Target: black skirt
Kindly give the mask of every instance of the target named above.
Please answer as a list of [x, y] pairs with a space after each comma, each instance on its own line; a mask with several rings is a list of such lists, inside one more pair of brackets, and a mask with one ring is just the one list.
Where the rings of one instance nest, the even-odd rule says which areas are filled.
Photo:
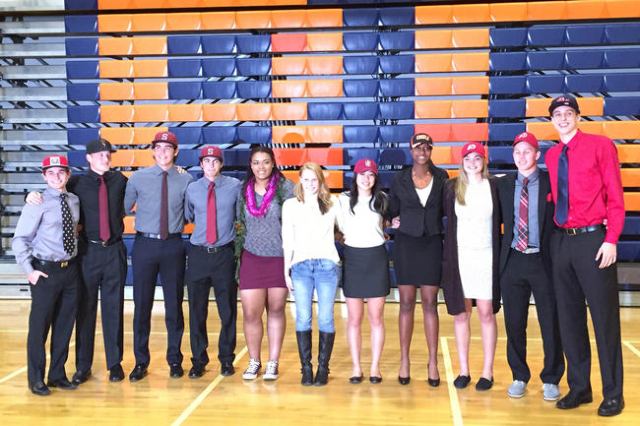
[[344, 251], [343, 272], [344, 276], [343, 281], [343, 288], [344, 296], [350, 298], [364, 298], [385, 297], [390, 293], [389, 278], [389, 264], [387, 251], [385, 245], [368, 248], [357, 248], [345, 246]]
[[443, 238], [442, 235], [414, 237], [397, 231], [395, 235], [393, 249], [393, 262], [396, 279], [398, 285], [413, 285], [417, 287], [424, 285], [433, 286], [440, 286], [442, 266]]

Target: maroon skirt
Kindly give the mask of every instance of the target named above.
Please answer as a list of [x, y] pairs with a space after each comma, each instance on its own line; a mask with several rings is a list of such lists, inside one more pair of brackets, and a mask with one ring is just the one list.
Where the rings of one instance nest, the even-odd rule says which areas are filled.
[[244, 249], [240, 260], [239, 281], [239, 290], [252, 289], [258, 289], [286, 287], [284, 276], [284, 257], [268, 257], [255, 255]]

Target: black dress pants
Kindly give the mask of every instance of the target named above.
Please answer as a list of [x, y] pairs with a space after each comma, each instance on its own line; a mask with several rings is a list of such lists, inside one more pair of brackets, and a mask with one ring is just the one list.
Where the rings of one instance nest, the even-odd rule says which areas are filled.
[[90, 371], [93, 362], [98, 296], [100, 290], [101, 316], [107, 369], [111, 369], [122, 362], [123, 356], [123, 311], [124, 289], [127, 271], [127, 256], [125, 244], [121, 241], [105, 248], [101, 244], [89, 243], [81, 260], [82, 279], [78, 295], [78, 305], [76, 325], [76, 371]]
[[543, 344], [544, 358], [544, 367], [539, 376], [543, 383], [558, 384], [565, 370], [564, 357], [562, 350], [555, 296], [552, 283], [545, 270], [540, 253], [526, 254], [511, 249], [508, 260], [501, 278], [501, 287], [506, 331], [507, 335], [507, 358], [514, 380], [518, 380], [528, 383], [531, 377], [531, 373], [526, 361], [527, 347], [527, 326], [530, 297], [533, 292]]
[[595, 231], [571, 236], [561, 230], [555, 232], [552, 238], [553, 272], [555, 285], [562, 342], [568, 365], [567, 373], [568, 383], [571, 390], [581, 392], [591, 389], [590, 377], [591, 367], [591, 350], [587, 326], [586, 299], [591, 314], [599, 358], [604, 398], [614, 398], [623, 394], [623, 369], [621, 345], [617, 264], [599, 270], [599, 261], [595, 261], [596, 253], [604, 240], [605, 232], [602, 228]]
[[192, 246], [189, 254], [186, 278], [189, 300], [189, 306], [190, 338], [192, 354], [192, 362], [194, 366], [203, 367], [210, 361], [207, 352], [208, 345], [207, 324], [210, 288], [213, 287], [219, 316], [221, 321], [221, 327], [218, 342], [218, 358], [220, 362], [233, 362], [235, 358], [237, 305], [237, 286], [234, 279], [235, 265], [234, 249], [231, 243], [210, 253], [197, 246]]

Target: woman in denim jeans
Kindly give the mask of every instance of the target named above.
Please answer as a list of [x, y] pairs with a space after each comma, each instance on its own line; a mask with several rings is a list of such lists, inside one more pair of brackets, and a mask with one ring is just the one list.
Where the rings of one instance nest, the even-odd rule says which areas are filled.
[[[338, 205], [333, 203], [321, 169], [316, 163], [308, 162], [300, 168], [300, 179], [294, 189], [295, 197], [284, 202], [282, 214], [282, 234], [285, 270], [285, 278], [287, 286], [294, 294], [296, 307], [296, 334], [302, 369], [301, 385], [308, 386], [313, 384], [320, 386], [327, 384], [329, 371], [328, 365], [332, 352], [335, 335], [333, 309], [338, 280], [337, 269], [339, 258], [335, 245], [334, 235]], [[318, 367], [314, 382], [311, 361], [311, 346], [312, 304], [314, 287], [317, 293], [319, 338]]]

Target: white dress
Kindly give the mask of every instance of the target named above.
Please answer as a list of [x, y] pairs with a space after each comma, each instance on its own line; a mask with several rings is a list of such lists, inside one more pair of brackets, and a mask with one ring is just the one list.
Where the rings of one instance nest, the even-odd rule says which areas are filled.
[[457, 225], [457, 238], [460, 275], [465, 298], [493, 300], [492, 275], [492, 218], [493, 206], [490, 185], [488, 179], [484, 179], [479, 183], [470, 183], [467, 187], [465, 198], [466, 205], [462, 206], [455, 200], [455, 212], [458, 220]]

